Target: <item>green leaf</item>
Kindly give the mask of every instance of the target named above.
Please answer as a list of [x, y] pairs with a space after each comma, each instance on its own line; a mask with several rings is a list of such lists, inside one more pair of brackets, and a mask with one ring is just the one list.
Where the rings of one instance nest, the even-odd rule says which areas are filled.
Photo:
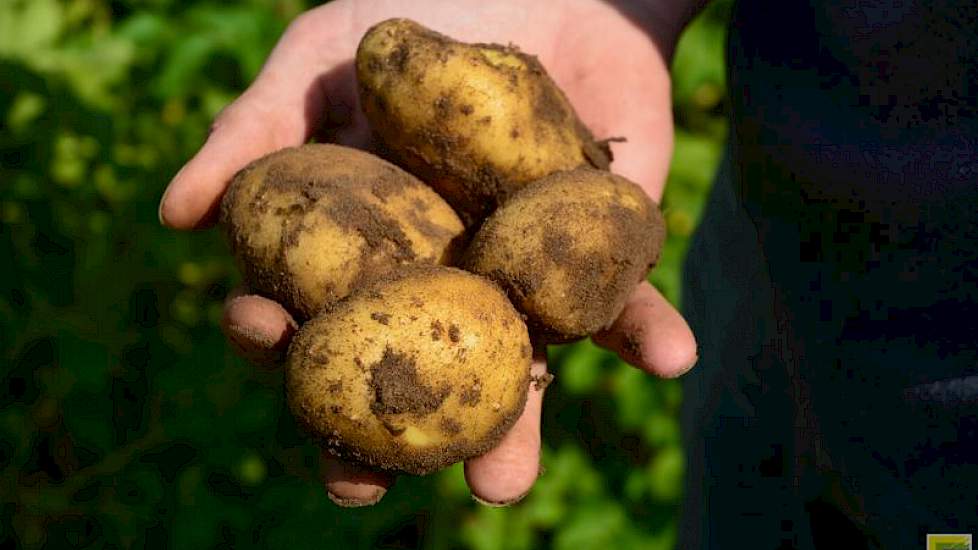
[[618, 502], [606, 500], [587, 503], [577, 509], [574, 515], [561, 529], [557, 534], [554, 541], [554, 548], [561, 550], [578, 550], [619, 548], [621, 540], [620, 535], [626, 524], [627, 520], [624, 511]]
[[588, 339], [570, 346], [561, 357], [561, 361], [554, 368], [556, 378], [567, 392], [574, 395], [581, 395], [595, 390], [603, 375], [602, 365], [608, 358], [608, 353], [595, 345]]
[[107, 452], [113, 448], [114, 444], [112, 425], [110, 421], [112, 408], [111, 402], [106, 399], [93, 398], [91, 394], [73, 393], [62, 402], [62, 416], [65, 427], [71, 432], [73, 441], [80, 446], [95, 451]]
[[177, 43], [173, 50], [169, 55], [161, 73], [157, 80], [156, 90], [159, 95], [167, 97], [188, 95], [210, 55], [215, 51], [217, 45], [213, 36], [202, 35], [193, 35]]
[[[722, 97], [725, 87], [724, 52], [726, 28], [722, 21], [716, 21], [703, 14], [686, 27], [677, 45], [673, 59], [672, 70], [672, 77], [674, 101], [679, 104], [693, 103], [699, 109], [708, 109], [714, 106]], [[705, 93], [704, 87], [711, 90]]]
[[680, 435], [680, 429], [677, 417], [673, 414], [669, 414], [660, 410], [654, 410], [649, 413], [646, 420], [643, 432], [646, 440], [651, 446], [658, 447], [669, 445], [675, 445], [679, 443]]
[[[670, 166], [669, 180], [663, 204], [670, 208], [685, 208], [696, 220], [705, 195], [704, 191], [710, 188], [721, 157], [723, 144], [711, 136], [697, 134], [677, 129], [675, 137], [675, 151]], [[676, 202], [675, 207], [670, 202]], [[690, 201], [697, 201], [691, 205]], [[690, 209], [690, 205], [697, 208]]]
[[682, 493], [683, 479], [685, 467], [685, 459], [682, 451], [677, 445], [663, 449], [655, 456], [649, 466], [648, 473], [651, 494], [658, 500], [666, 502], [672, 502], [677, 501]]
[[0, 5], [0, 57], [16, 57], [29, 59], [40, 51], [51, 48], [60, 36], [63, 28], [64, 10], [57, 0], [1, 0]]
[[264, 460], [257, 454], [252, 451], [243, 456], [239, 464], [237, 473], [239, 478], [244, 484], [252, 486], [258, 485], [265, 480], [267, 473], [267, 469]]
[[474, 517], [462, 527], [461, 536], [468, 546], [474, 550], [502, 550], [507, 548], [507, 517], [510, 513], [507, 509], [482, 507], [478, 509]]
[[442, 498], [451, 501], [463, 501], [469, 494], [469, 490], [465, 480], [463, 466], [459, 463], [443, 470], [437, 474], [438, 491]]
[[636, 430], [641, 428], [650, 411], [656, 407], [656, 395], [647, 374], [623, 364], [621, 364], [614, 376], [614, 386], [616, 390], [619, 422], [622, 427], [629, 430]]
[[170, 544], [176, 548], [201, 548], [213, 546], [216, 541], [220, 519], [219, 512], [222, 508], [220, 504], [211, 494], [204, 485], [204, 473], [202, 467], [194, 466], [184, 470], [178, 479], [177, 486], [179, 505], [171, 527], [172, 538]]
[[121, 23], [117, 28], [116, 35], [132, 42], [142, 48], [150, 49], [160, 46], [167, 30], [167, 21], [160, 14], [143, 12], [135, 14]]
[[110, 381], [112, 364], [106, 349], [101, 343], [86, 340], [72, 334], [63, 334], [59, 343], [58, 359], [62, 368], [73, 376], [75, 383], [74, 389], [96, 395], [105, 394]]
[[21, 133], [25, 131], [30, 124], [38, 117], [43, 114], [46, 107], [46, 101], [44, 97], [38, 94], [27, 92], [22, 92], [17, 95], [8, 111], [6, 118], [8, 124], [11, 130], [17, 133]]

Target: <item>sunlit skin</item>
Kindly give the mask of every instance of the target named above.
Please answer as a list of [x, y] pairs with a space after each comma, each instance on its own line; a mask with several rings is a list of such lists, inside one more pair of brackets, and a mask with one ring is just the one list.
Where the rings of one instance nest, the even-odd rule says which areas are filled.
[[[537, 56], [597, 138], [624, 136], [628, 141], [614, 144], [613, 171], [639, 183], [655, 202], [660, 202], [673, 146], [668, 63], [677, 35], [693, 10], [670, 3], [580, 0], [543, 2], [507, 1], [360, 1], [338, 0], [301, 15], [286, 30], [253, 84], [217, 117], [207, 142], [173, 179], [160, 202], [160, 222], [174, 229], [201, 229], [213, 224], [216, 208], [232, 176], [247, 163], [279, 148], [301, 144], [312, 137], [329, 139], [345, 145], [367, 147], [369, 131], [357, 105], [352, 63], [358, 40], [369, 26], [390, 17], [407, 17], [454, 38], [469, 42], [512, 43]], [[596, 335], [593, 339], [641, 370], [660, 377], [677, 377], [696, 364], [696, 342], [686, 322], [658, 291], [644, 281], [634, 289], [620, 317], [607, 332]], [[493, 451], [465, 463], [465, 476], [475, 498], [488, 503], [508, 503], [528, 493], [539, 473], [542, 390], [532, 387], [522, 416]], [[265, 363], [282, 354], [297, 326], [280, 304], [237, 290], [226, 302], [223, 326], [232, 346], [248, 358]], [[394, 480], [390, 474], [365, 471], [327, 456], [323, 456], [323, 480], [332, 499], [346, 506], [376, 503]], [[535, 375], [546, 373], [545, 359], [538, 355], [532, 368]]]

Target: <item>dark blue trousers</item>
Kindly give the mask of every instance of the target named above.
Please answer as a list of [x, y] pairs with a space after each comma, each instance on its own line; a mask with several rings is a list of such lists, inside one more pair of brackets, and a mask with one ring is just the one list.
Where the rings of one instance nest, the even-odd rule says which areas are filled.
[[[684, 379], [683, 426], [687, 456], [686, 495], [678, 547], [684, 549], [720, 549], [923, 548], [926, 533], [978, 533], [978, 376], [946, 376], [949, 357], [912, 340], [863, 341], [832, 330], [832, 300], [848, 299], [810, 284], [816, 270], [831, 270], [833, 266], [808, 266], [786, 276], [769, 244], [782, 238], [782, 228], [752, 219], [739, 200], [729, 154], [720, 170], [702, 222], [693, 239], [685, 268], [682, 307], [698, 340], [701, 361]], [[937, 380], [905, 375], [916, 370], [945, 373]], [[812, 308], [794, 297], [812, 288]], [[797, 228], [784, 228], [783, 234], [797, 233]], [[947, 322], [923, 319], [899, 322]], [[926, 369], [940, 363], [941, 369]]]

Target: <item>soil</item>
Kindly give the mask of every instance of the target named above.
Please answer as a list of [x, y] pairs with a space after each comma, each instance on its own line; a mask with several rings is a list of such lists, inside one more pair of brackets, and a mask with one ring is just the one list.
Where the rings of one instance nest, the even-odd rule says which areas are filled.
[[537, 391], [543, 391], [554, 379], [554, 375], [550, 373], [545, 373], [538, 376], [532, 376], [530, 377], [533, 388]]
[[370, 408], [376, 415], [411, 413], [422, 416], [430, 414], [438, 409], [450, 392], [450, 388], [446, 386], [436, 389], [426, 386], [418, 377], [415, 360], [388, 347], [381, 360], [370, 366], [372, 378], [370, 384], [374, 392], [375, 399]]
[[481, 401], [481, 382], [477, 377], [473, 382], [473, 383], [462, 390], [459, 395], [459, 400], [460, 404], [468, 406], [475, 406]]

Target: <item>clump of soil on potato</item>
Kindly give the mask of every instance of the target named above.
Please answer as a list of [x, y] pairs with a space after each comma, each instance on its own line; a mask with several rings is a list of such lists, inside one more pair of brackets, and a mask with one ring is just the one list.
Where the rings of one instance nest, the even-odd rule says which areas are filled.
[[394, 351], [388, 347], [385, 351], [382, 359], [371, 367], [371, 386], [374, 390], [375, 400], [371, 407], [376, 414], [396, 414], [408, 412], [419, 415], [429, 414], [439, 408], [451, 390], [445, 386], [435, 389], [427, 386], [418, 378], [414, 359]]

